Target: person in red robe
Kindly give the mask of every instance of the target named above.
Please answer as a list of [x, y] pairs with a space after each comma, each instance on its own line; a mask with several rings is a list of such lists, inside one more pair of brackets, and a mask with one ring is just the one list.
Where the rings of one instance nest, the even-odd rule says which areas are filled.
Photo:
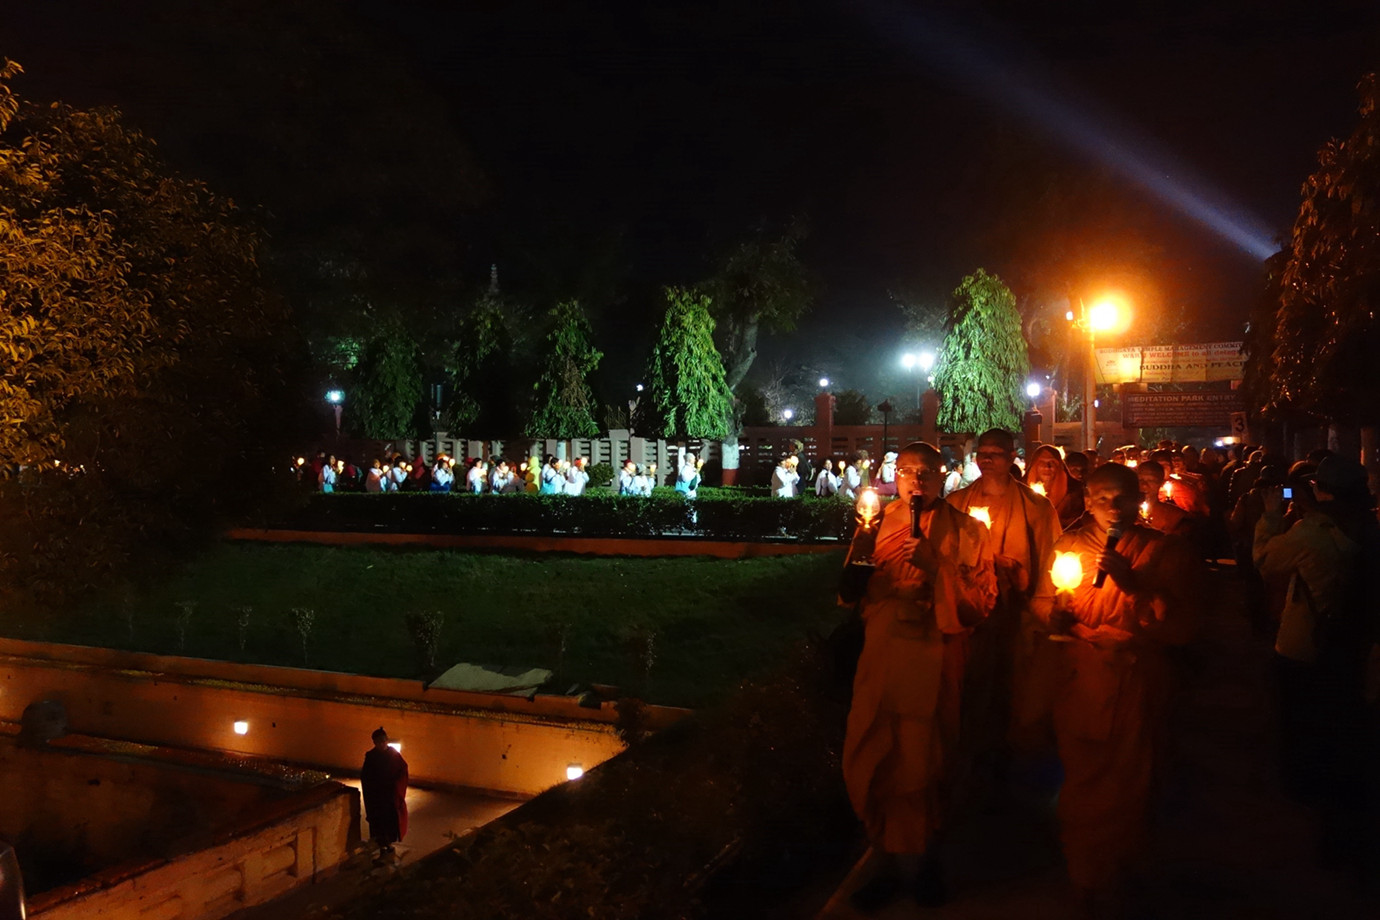
[[408, 825], [406, 794], [408, 783], [408, 766], [401, 754], [389, 746], [389, 738], [384, 728], [380, 727], [372, 733], [373, 748], [366, 753], [361, 771], [361, 785], [363, 801], [372, 839], [380, 846], [380, 857], [392, 855], [393, 844], [405, 838]]
[[[1065, 775], [1056, 811], [1069, 875], [1085, 904], [1096, 910], [1114, 910], [1127, 870], [1146, 839], [1157, 771], [1160, 766], [1172, 675], [1167, 646], [1187, 643], [1195, 620], [1189, 600], [1196, 587], [1197, 560], [1182, 540], [1161, 533], [1139, 522], [1139, 485], [1135, 470], [1110, 463], [1090, 473], [1087, 485], [1088, 514], [1081, 525], [1058, 539], [1056, 553], [1077, 553], [1083, 578], [1071, 592], [1036, 597], [1035, 611], [1048, 618], [1052, 632], [1069, 640], [1058, 644], [1062, 660], [1054, 701], [1054, 731]], [[1120, 534], [1111, 550], [1109, 533], [1114, 527]], [[1107, 573], [1101, 587], [1096, 585], [1098, 571]]]
[[[919, 441], [904, 448], [897, 460], [898, 499], [886, 505], [879, 524], [860, 528], [851, 547], [840, 592], [842, 603], [858, 602], [865, 634], [847, 723], [842, 765], [849, 797], [871, 840], [878, 868], [875, 878], [852, 895], [853, 905], [865, 911], [878, 910], [909, 886], [916, 900], [929, 906], [944, 902], [944, 892], [936, 851], [949, 800], [949, 775], [958, 733], [967, 639], [972, 627], [990, 612], [997, 598], [996, 574], [985, 526], [942, 501], [942, 460], [936, 447]], [[918, 510], [918, 536], [913, 536], [912, 497]]]

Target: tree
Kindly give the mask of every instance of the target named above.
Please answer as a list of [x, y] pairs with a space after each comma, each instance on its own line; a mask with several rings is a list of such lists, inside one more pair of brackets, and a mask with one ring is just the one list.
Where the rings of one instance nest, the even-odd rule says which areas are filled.
[[805, 220], [795, 219], [784, 230], [776, 231], [764, 224], [725, 254], [714, 275], [701, 286], [709, 296], [719, 333], [718, 343], [724, 366], [726, 383], [735, 393], [757, 358], [757, 339], [763, 327], [769, 332], [789, 332], [811, 305], [814, 297], [813, 282], [800, 260], [798, 250], [809, 231]]
[[566, 439], [596, 436], [601, 431], [594, 414], [599, 410], [587, 377], [595, 371], [603, 355], [591, 345], [592, 333], [588, 319], [578, 301], [568, 300], [557, 305], [549, 314], [550, 330], [540, 350], [539, 361], [542, 371], [534, 386], [534, 409], [526, 428], [527, 435], [533, 437]]
[[282, 442], [296, 426], [283, 417], [301, 393], [289, 389], [302, 355], [282, 302], [263, 288], [258, 267], [259, 237], [235, 206], [200, 183], [171, 175], [155, 155], [152, 141], [125, 126], [116, 110], [24, 105], [8, 88], [19, 67], [8, 61], [0, 69], [0, 354], [0, 473], [0, 516], [26, 525], [0, 531], [0, 562], [8, 588], [25, 585], [41, 591], [78, 591], [115, 571], [128, 574], [138, 552], [178, 549], [273, 494], [273, 464], [287, 449]]
[[1319, 153], [1319, 168], [1307, 180], [1279, 285], [1281, 295], [1269, 353], [1270, 407], [1284, 409], [1369, 427], [1380, 421], [1380, 379], [1375, 372], [1375, 357], [1380, 351], [1380, 326], [1374, 314], [1380, 303], [1380, 87], [1373, 73], [1360, 82], [1359, 122], [1349, 139], [1329, 142]]
[[424, 384], [420, 370], [419, 348], [399, 320], [383, 321], [377, 332], [365, 344], [354, 373], [354, 382], [347, 407], [360, 432], [366, 437], [378, 439], [399, 439], [414, 436], [418, 428], [418, 415], [424, 392]]
[[733, 398], [726, 381], [723, 362], [713, 340], [715, 322], [710, 311], [710, 297], [680, 288], [666, 288], [667, 310], [644, 377], [648, 381], [647, 408], [638, 421], [639, 431], [669, 438], [722, 438], [729, 432], [733, 411]]
[[1019, 427], [1024, 401], [1024, 386], [1029, 370], [1027, 347], [1013, 294], [998, 277], [980, 269], [965, 278], [952, 294], [943, 348], [938, 360], [935, 385], [940, 395], [938, 426], [945, 431], [976, 433], [995, 427], [1015, 431]]
[[451, 341], [445, 365], [452, 387], [443, 410], [443, 423], [449, 430], [465, 432], [480, 438], [505, 437], [518, 433], [525, 413], [518, 402], [526, 395], [520, 385], [518, 368], [531, 362], [531, 344], [525, 331], [531, 325], [526, 311], [510, 302], [499, 291], [495, 269], [489, 287], [475, 302], [461, 321], [458, 335]]
[[836, 396], [834, 423], [841, 426], [866, 425], [871, 423], [873, 408], [866, 394], [858, 390], [851, 389], [840, 392]]

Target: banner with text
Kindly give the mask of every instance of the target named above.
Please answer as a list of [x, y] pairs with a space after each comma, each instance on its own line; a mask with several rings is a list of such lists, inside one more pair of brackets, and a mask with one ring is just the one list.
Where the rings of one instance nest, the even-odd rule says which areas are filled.
[[1245, 357], [1241, 352], [1242, 342], [1217, 343], [1096, 349], [1096, 380], [1098, 384], [1143, 383], [1199, 383], [1221, 381], [1238, 381], [1242, 379]]
[[1244, 412], [1244, 401], [1239, 391], [1228, 392], [1172, 393], [1125, 393], [1122, 397], [1123, 426], [1129, 428], [1158, 427], [1209, 427], [1226, 429], [1232, 426], [1232, 414]]

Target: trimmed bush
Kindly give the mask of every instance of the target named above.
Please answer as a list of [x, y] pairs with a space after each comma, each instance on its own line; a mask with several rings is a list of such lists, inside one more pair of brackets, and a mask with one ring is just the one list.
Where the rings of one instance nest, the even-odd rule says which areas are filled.
[[582, 496], [542, 495], [529, 493], [496, 495], [401, 493], [381, 495], [351, 494], [316, 495], [278, 524], [283, 528], [318, 531], [477, 534], [557, 534], [608, 537], [684, 536], [736, 540], [785, 539], [816, 541], [846, 539], [852, 534], [852, 506], [840, 500], [806, 498], [794, 500], [741, 496], [700, 498], [690, 503], [671, 489], [657, 489], [651, 497], [630, 497], [594, 492]]

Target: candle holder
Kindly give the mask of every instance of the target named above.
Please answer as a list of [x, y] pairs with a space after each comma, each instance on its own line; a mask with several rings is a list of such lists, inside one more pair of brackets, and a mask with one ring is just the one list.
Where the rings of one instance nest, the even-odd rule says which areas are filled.
[[[1072, 602], [1074, 593], [1083, 580], [1083, 571], [1079, 554], [1070, 552], [1057, 552], [1051, 568], [1051, 577], [1056, 589], [1055, 603], [1056, 609], [1066, 609]], [[1062, 624], [1052, 624], [1048, 639], [1058, 642], [1071, 642], [1075, 639], [1070, 628]]]
[[848, 562], [849, 566], [871, 569], [876, 567], [872, 554], [880, 522], [880, 501], [875, 490], [871, 488], [863, 489], [855, 505], [858, 531], [854, 536], [853, 549]]

